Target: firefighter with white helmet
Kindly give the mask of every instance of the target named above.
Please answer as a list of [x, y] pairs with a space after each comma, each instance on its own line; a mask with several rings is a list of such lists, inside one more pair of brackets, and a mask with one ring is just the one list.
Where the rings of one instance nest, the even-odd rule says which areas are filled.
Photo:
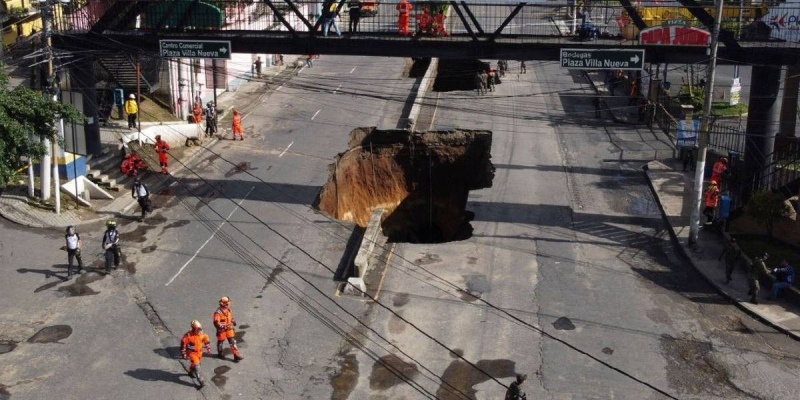
[[196, 378], [201, 388], [205, 383], [199, 372], [201, 362], [203, 355], [203, 348], [207, 353], [211, 354], [210, 340], [208, 335], [203, 332], [201, 323], [197, 320], [191, 321], [191, 329], [182, 337], [181, 344], [181, 354], [184, 359], [188, 359], [190, 363], [188, 374], [191, 378]]
[[225, 296], [219, 300], [219, 307], [215, 312], [213, 316], [214, 324], [217, 330], [217, 349], [219, 358], [224, 359], [223, 348], [224, 341], [227, 340], [230, 345], [235, 361], [244, 360], [240, 354], [236, 343], [234, 327], [237, 325], [230, 307], [231, 302], [229, 297]]

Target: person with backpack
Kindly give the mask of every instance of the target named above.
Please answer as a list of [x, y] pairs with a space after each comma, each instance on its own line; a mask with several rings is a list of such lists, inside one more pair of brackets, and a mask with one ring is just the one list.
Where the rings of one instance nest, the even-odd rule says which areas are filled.
[[116, 222], [112, 219], [106, 222], [107, 229], [103, 236], [102, 248], [103, 248], [105, 259], [105, 274], [111, 274], [112, 262], [115, 269], [120, 265], [121, 251], [119, 247], [119, 233], [116, 229]]
[[134, 182], [132, 189], [132, 197], [138, 200], [141, 210], [141, 216], [140, 221], [143, 220], [147, 213], [151, 212], [151, 208], [149, 196], [149, 190], [145, 184], [137, 177]]
[[337, 34], [337, 36], [341, 36], [341, 32], [338, 27], [336, 23], [336, 19], [338, 16], [339, 9], [338, 8], [339, 3], [335, 0], [327, 0], [323, 3], [322, 18], [322, 26], [323, 36], [328, 36], [328, 32], [332, 26]]

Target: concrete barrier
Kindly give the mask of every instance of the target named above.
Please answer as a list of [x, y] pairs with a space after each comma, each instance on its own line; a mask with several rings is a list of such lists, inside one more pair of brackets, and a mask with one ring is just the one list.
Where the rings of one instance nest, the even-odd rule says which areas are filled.
[[355, 294], [360, 294], [366, 291], [366, 282], [364, 279], [375, 266], [372, 262], [372, 256], [376, 247], [376, 243], [381, 233], [381, 222], [385, 209], [383, 208], [378, 208], [373, 211], [364, 234], [358, 251], [354, 261], [354, 264], [357, 270], [358, 276], [353, 278], [349, 278], [347, 287], [344, 292], [351, 293], [352, 287], [358, 288]]
[[406, 118], [409, 123], [408, 126], [409, 130], [413, 131], [422, 106], [422, 100], [427, 92], [429, 86], [434, 75], [434, 71], [438, 68], [438, 58], [432, 58], [430, 63], [423, 77], [412, 89], [414, 92], [414, 102]]

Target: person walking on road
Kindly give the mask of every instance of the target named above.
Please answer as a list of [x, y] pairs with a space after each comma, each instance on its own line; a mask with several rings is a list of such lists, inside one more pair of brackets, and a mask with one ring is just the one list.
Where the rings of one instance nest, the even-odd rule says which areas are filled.
[[244, 139], [242, 121], [242, 116], [236, 109], [233, 112], [232, 126], [233, 136], [233, 140], [236, 140], [237, 134], [243, 142]]
[[595, 117], [597, 118], [601, 118], [602, 114], [601, 101], [599, 96], [594, 96], [593, 99], [593, 104], [595, 111]]
[[526, 74], [527, 71], [526, 64], [525, 60], [521, 60], [520, 63], [520, 73], [522, 74]]
[[181, 342], [181, 352], [182, 358], [190, 361], [190, 365], [188, 373], [189, 377], [196, 379], [200, 388], [204, 387], [205, 382], [200, 373], [200, 364], [202, 360], [204, 348], [210, 356], [211, 350], [209, 336], [203, 332], [201, 323], [197, 320], [191, 321], [191, 328], [187, 333], [183, 335]]
[[73, 272], [73, 263], [74, 259], [77, 259], [78, 266], [76, 274], [80, 274], [83, 268], [81, 253], [81, 249], [82, 245], [80, 236], [72, 225], [71, 225], [66, 228], [65, 241], [66, 239], [66, 248], [68, 260], [67, 279], [71, 279]]
[[245, 359], [239, 353], [239, 349], [236, 345], [236, 333], [233, 328], [236, 326], [236, 319], [233, 318], [233, 312], [230, 307], [231, 299], [227, 296], [223, 296], [219, 301], [219, 307], [214, 313], [214, 325], [217, 329], [217, 355], [222, 359], [226, 358], [222, 348], [223, 343], [227, 340], [231, 347], [234, 361], [240, 361]]
[[154, 148], [158, 156], [162, 174], [168, 174], [168, 153], [170, 149], [169, 145], [166, 141], [162, 140], [161, 135], [156, 135], [155, 140]]
[[257, 56], [257, 58], [254, 62], [253, 64], [256, 74], [257, 78], [261, 78], [262, 72], [262, 67], [263, 63], [260, 56]]
[[214, 103], [209, 101], [205, 109], [206, 125], [206, 130], [205, 132], [207, 137], [212, 137], [217, 131], [217, 111]]
[[113, 219], [106, 222], [107, 229], [103, 236], [102, 246], [104, 251], [105, 259], [105, 273], [110, 275], [112, 267], [112, 262], [114, 270], [120, 265], [121, 252], [119, 246], [119, 233], [116, 229], [116, 223]]
[[140, 221], [143, 221], [147, 213], [151, 212], [151, 206], [149, 196], [149, 190], [146, 185], [142, 182], [139, 177], [136, 177], [134, 183], [132, 187], [132, 197], [137, 199], [139, 205], [141, 209], [141, 214]]
[[358, 31], [358, 26], [360, 21], [361, 13], [363, 6], [362, 2], [359, 0], [348, 0], [349, 16], [349, 32], [354, 33]]
[[130, 94], [128, 100], [125, 101], [124, 108], [126, 113], [128, 117], [128, 128], [132, 129], [136, 128], [136, 121], [138, 113], [138, 104], [136, 100], [136, 96], [134, 94]]
[[730, 283], [732, 279], [732, 273], [736, 266], [742, 259], [742, 250], [738, 245], [735, 238], [732, 237], [725, 245], [723, 251], [719, 256], [718, 260], [722, 260], [723, 256], [725, 259], [725, 269], [726, 283]]
[[476, 72], [474, 78], [474, 84], [477, 94], [478, 95], [482, 95], [484, 91], [484, 87], [482, 81], [480, 72]]
[[516, 374], [516, 380], [510, 384], [507, 391], [505, 396], [505, 400], [522, 400], [526, 399], [526, 394], [521, 390], [521, 386], [525, 381], [527, 379], [527, 375], [521, 374]]
[[769, 254], [765, 252], [762, 256], [756, 257], [753, 260], [748, 266], [748, 284], [749, 288], [748, 295], [752, 296], [749, 301], [753, 304], [758, 304], [758, 295], [760, 291], [760, 284], [759, 279], [762, 274], [768, 274], [769, 272], [765, 265], [765, 261], [769, 258]]
[[225, 339], [229, 343], [235, 361], [240, 361], [244, 359], [239, 353], [235, 338], [235, 333], [234, 328], [237, 324], [233, 316], [232, 310], [230, 308], [230, 298], [226, 296], [220, 299], [219, 303], [219, 307], [215, 312], [213, 316], [214, 324], [217, 330], [217, 350], [219, 359], [224, 359], [223, 346]]

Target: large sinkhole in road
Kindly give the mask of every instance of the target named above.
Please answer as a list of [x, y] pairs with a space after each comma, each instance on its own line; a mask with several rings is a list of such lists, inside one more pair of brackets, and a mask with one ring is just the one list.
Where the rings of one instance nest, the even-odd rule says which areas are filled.
[[471, 221], [475, 213], [466, 210], [468, 191], [491, 187], [495, 169], [490, 160], [492, 132], [482, 130], [464, 130], [413, 132], [402, 130], [380, 130], [373, 128], [358, 128], [351, 132], [347, 151], [338, 155], [329, 168], [329, 177], [316, 200], [319, 209], [334, 218], [355, 223], [366, 228], [374, 208], [385, 208], [382, 229], [390, 242], [439, 243], [468, 239], [472, 233]]

